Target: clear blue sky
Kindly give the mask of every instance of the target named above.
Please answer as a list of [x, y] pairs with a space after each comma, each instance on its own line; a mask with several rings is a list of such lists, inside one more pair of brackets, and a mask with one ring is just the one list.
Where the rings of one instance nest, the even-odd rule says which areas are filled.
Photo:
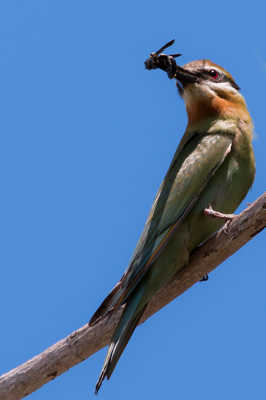
[[[186, 125], [185, 109], [173, 83], [160, 71], [145, 72], [143, 63], [148, 54], [172, 38], [177, 38], [173, 51], [183, 53], [182, 63], [201, 58], [208, 58], [229, 70], [241, 87], [254, 120], [256, 136], [254, 143], [257, 165], [257, 173], [254, 185], [241, 207], [254, 200], [265, 190], [265, 151], [266, 147], [265, 98], [266, 77], [265, 6], [261, 1], [244, 2], [215, 1], [195, 2], [161, 1], [89, 1], [7, 0], [0, 3], [0, 115], [1, 143], [0, 147], [1, 191], [1, 281], [0, 285], [1, 325], [0, 373], [5, 372], [34, 356], [87, 322], [101, 301], [120, 277], [127, 265], [142, 229], [157, 189], [165, 173]], [[195, 286], [136, 330], [111, 380], [105, 383], [99, 395], [100, 399], [173, 398], [185, 400], [264, 399], [266, 390], [265, 375], [266, 300], [265, 235], [264, 231], [212, 274], [209, 281]], [[105, 349], [29, 396], [32, 400], [55, 399], [93, 399], [94, 386], [105, 356]]]

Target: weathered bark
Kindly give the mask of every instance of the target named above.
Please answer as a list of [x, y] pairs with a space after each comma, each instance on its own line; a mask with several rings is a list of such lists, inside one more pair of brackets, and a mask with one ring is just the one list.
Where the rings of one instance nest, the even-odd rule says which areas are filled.
[[[98, 350], [107, 345], [121, 314], [121, 308], [118, 311], [105, 318], [92, 327], [86, 325], [72, 333], [37, 356], [0, 377], [0, 400], [16, 400], [22, 398], [36, 390], [49, 381], [60, 375], [71, 367], [87, 358]], [[200, 247], [194, 251], [189, 264], [183, 271], [179, 272], [171, 283], [157, 293], [150, 303], [141, 321], [143, 322], [152, 315], [197, 282], [205, 275], [209, 273], [266, 227], [266, 192], [263, 195], [237, 216], [219, 232]]]

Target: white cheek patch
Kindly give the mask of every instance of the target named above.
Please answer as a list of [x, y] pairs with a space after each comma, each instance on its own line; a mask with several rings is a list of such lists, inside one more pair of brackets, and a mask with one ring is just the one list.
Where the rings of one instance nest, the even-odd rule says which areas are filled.
[[227, 95], [232, 96], [242, 97], [238, 90], [232, 87], [230, 83], [226, 81], [224, 82], [218, 82], [207, 80], [199, 83], [192, 84], [187, 86], [184, 90], [183, 97], [186, 105], [190, 106], [194, 103], [205, 97], [210, 98], [217, 96], [223, 97], [222, 95], [223, 93]]
[[229, 81], [222, 82], [206, 81], [206, 85], [207, 85], [215, 91], [223, 91], [234, 95], [235, 94], [239, 94], [238, 90], [232, 87], [232, 86]]

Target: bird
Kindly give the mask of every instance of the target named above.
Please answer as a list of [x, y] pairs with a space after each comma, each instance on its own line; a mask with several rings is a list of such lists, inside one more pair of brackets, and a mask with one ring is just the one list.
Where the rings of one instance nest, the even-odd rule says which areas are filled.
[[[190, 62], [181, 67], [176, 64], [175, 59], [179, 54], [167, 56], [161, 52], [174, 42], [171, 41], [157, 52], [152, 54], [145, 63], [147, 69], [159, 68], [167, 72], [169, 77], [176, 80], [178, 91], [185, 103], [188, 120], [185, 132], [178, 146], [165, 177], [157, 193], [149, 215], [128, 267], [121, 278], [88, 322], [92, 326], [109, 313], [124, 305], [122, 315], [114, 331], [103, 366], [95, 390], [97, 394], [105, 378], [110, 378], [119, 359], [152, 297], [182, 269], [188, 264], [192, 251], [222, 227], [243, 200], [252, 185], [255, 175], [255, 159], [252, 145], [253, 131], [253, 123], [240, 89], [230, 73], [220, 66], [209, 60], [205, 59]], [[219, 211], [215, 216], [215, 210]]]

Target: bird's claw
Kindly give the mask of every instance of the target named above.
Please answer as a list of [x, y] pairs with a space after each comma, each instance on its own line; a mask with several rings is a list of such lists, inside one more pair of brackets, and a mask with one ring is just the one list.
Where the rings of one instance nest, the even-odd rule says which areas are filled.
[[205, 274], [200, 280], [200, 282], [204, 282], [208, 280], [209, 279], [208, 274]]
[[230, 233], [230, 226], [232, 222], [232, 219], [228, 219], [223, 227], [223, 232], [225, 235], [229, 235]]
[[230, 226], [233, 220], [236, 216], [235, 214], [225, 214], [218, 211], [213, 210], [212, 206], [210, 204], [209, 207], [204, 209], [204, 214], [211, 217], [225, 220], [226, 221], [224, 226], [223, 229], [224, 234], [229, 235], [230, 231]]

